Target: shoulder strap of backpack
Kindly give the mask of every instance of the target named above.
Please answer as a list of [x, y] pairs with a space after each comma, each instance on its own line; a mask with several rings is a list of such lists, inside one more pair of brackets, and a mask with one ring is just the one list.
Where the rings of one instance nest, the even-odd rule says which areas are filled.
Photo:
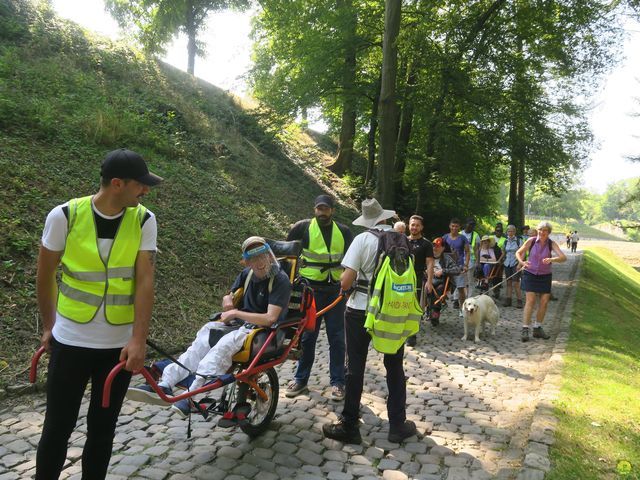
[[[249, 283], [253, 275], [253, 270], [249, 268], [249, 271], [245, 279], [244, 286], [244, 290], [243, 295], [246, 294]], [[275, 276], [272, 276], [269, 281], [268, 287], [268, 291], [269, 295], [272, 292]]]

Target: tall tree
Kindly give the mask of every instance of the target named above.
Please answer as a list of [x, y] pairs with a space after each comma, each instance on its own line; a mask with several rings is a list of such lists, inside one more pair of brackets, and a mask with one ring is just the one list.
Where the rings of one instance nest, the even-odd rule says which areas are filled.
[[209, 14], [213, 12], [228, 9], [245, 9], [249, 7], [251, 0], [173, 0], [169, 1], [157, 0], [106, 0], [106, 5], [108, 9], [121, 26], [135, 26], [137, 30], [136, 36], [147, 51], [153, 53], [163, 53], [166, 45], [179, 33], [183, 33], [187, 36], [188, 42], [187, 47], [188, 73], [194, 74], [195, 62], [196, 55], [204, 53], [203, 45], [198, 40], [198, 35], [204, 27]]
[[402, 0], [385, 0], [385, 23], [383, 45], [382, 71], [379, 112], [380, 148], [378, 168], [377, 191], [378, 200], [386, 208], [394, 208], [394, 177], [395, 155], [397, 135], [397, 119], [396, 84], [398, 57], [397, 48], [397, 41], [400, 28]]
[[343, 68], [342, 87], [343, 97], [341, 121], [338, 149], [335, 161], [329, 168], [339, 175], [352, 168], [354, 141], [356, 132], [357, 102], [356, 82], [357, 54], [357, 45], [356, 41], [357, 29], [357, 14], [352, 0], [337, 0], [337, 10], [343, 21], [342, 35], [343, 39], [342, 45], [343, 53]]

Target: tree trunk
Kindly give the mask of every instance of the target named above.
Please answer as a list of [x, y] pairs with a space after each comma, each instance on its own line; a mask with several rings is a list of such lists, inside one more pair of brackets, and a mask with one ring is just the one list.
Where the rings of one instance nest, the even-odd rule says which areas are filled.
[[397, 134], [396, 130], [397, 120], [396, 89], [397, 63], [397, 40], [400, 28], [401, 12], [401, 0], [385, 0], [385, 26], [383, 42], [383, 56], [381, 88], [379, 109], [380, 113], [380, 152], [378, 164], [377, 193], [378, 199], [384, 208], [394, 208], [394, 191], [393, 186], [394, 174], [395, 152]]
[[416, 84], [417, 77], [415, 64], [411, 64], [408, 71], [405, 92], [400, 120], [396, 151], [395, 169], [396, 171], [394, 182], [395, 196], [398, 199], [402, 198], [404, 194], [403, 176], [406, 165], [406, 157], [408, 146], [410, 141], [414, 111], [413, 94]]
[[194, 75], [194, 71], [196, 51], [196, 40], [197, 28], [195, 22], [195, 13], [193, 5], [189, 4], [187, 8], [187, 15], [186, 28], [188, 39], [188, 43], [187, 47], [188, 51], [188, 61], [187, 72], [192, 75]]
[[338, 149], [334, 163], [328, 168], [339, 176], [352, 167], [354, 141], [356, 126], [356, 79], [356, 40], [357, 19], [352, 0], [338, 0], [337, 5], [345, 17], [345, 31], [343, 32], [344, 66], [342, 83], [343, 103], [341, 126]]
[[378, 85], [377, 92], [372, 103], [370, 121], [370, 126], [368, 134], [368, 159], [365, 180], [365, 185], [369, 185], [373, 183], [373, 177], [375, 165], [376, 147], [376, 139], [378, 123], [378, 113], [380, 94], [380, 89]]
[[517, 219], [518, 215], [518, 200], [519, 160], [512, 152], [510, 167], [510, 185], [509, 190], [508, 213], [508, 224], [512, 224], [518, 227]]
[[520, 222], [513, 224], [518, 228], [523, 226], [525, 222], [525, 164], [525, 160], [523, 155], [519, 160], [518, 185], [518, 211], [517, 209], [518, 218], [514, 220]]

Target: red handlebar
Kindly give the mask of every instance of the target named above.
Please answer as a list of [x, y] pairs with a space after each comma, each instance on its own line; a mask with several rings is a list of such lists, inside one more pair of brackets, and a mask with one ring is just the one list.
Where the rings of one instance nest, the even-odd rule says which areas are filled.
[[29, 378], [30, 383], [35, 383], [37, 376], [37, 366], [41, 356], [45, 353], [45, 349], [42, 345], [34, 354], [31, 361], [31, 365], [30, 369]]

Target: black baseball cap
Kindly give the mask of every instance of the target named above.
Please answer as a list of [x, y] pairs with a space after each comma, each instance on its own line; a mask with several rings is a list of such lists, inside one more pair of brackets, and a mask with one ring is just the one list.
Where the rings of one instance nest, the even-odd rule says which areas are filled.
[[102, 163], [101, 168], [101, 177], [106, 178], [132, 179], [148, 186], [155, 186], [162, 182], [163, 178], [150, 172], [142, 156], [133, 151], [122, 148], [108, 153]]
[[322, 205], [330, 208], [334, 208], [334, 198], [329, 195], [327, 195], [323, 194], [316, 197], [314, 204], [314, 208]]

